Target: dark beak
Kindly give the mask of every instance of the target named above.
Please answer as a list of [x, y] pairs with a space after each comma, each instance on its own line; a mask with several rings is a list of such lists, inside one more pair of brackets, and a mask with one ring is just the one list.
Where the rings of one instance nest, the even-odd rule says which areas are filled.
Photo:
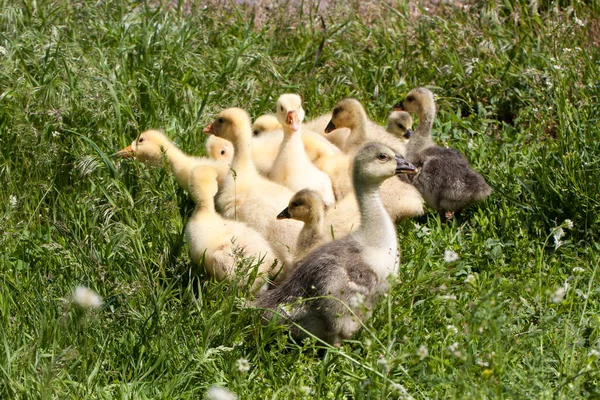
[[334, 121], [330, 120], [324, 131], [325, 133], [329, 133], [336, 129], [336, 127], [333, 122]]
[[285, 208], [285, 209], [278, 214], [277, 218], [278, 220], [285, 219], [289, 219], [292, 217], [289, 211], [288, 207]]
[[413, 133], [413, 131], [409, 128], [404, 135], [404, 138], [409, 139], [412, 137]]
[[396, 158], [397, 166], [395, 172], [396, 175], [405, 174], [413, 174], [417, 173], [417, 168], [409, 162], [403, 158], [399, 156], [394, 157]]
[[403, 106], [403, 101], [401, 101], [393, 105], [393, 109], [396, 111], [405, 111], [404, 107]]

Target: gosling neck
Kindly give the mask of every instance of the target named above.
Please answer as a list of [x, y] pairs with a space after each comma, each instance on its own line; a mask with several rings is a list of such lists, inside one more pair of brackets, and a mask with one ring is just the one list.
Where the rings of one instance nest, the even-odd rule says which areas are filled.
[[232, 142], [234, 149], [234, 156], [232, 162], [232, 170], [236, 173], [257, 173], [251, 157], [251, 143], [252, 133], [250, 127], [245, 127], [235, 138]]
[[345, 153], [351, 153], [356, 152], [360, 146], [368, 141], [368, 136], [366, 131], [367, 123], [367, 118], [363, 111], [358, 115], [358, 120], [352, 128], [345, 145]]
[[395, 230], [390, 217], [383, 205], [380, 195], [380, 188], [382, 182], [356, 185], [357, 180], [354, 176], [355, 188], [355, 192], [360, 212], [360, 226], [356, 233], [362, 236], [363, 241], [373, 247], [384, 247], [388, 245], [388, 236], [393, 236], [395, 241]]
[[216, 212], [215, 209], [214, 198], [207, 192], [201, 189], [198, 196], [194, 196], [196, 205], [195, 208], [195, 213], [209, 214], [213, 214]]
[[419, 123], [413, 135], [408, 143], [406, 152], [408, 161], [416, 161], [415, 156], [424, 149], [435, 145], [431, 136], [432, 127], [436, 112], [435, 105], [432, 104], [423, 106], [420, 113], [418, 115], [419, 119]]
[[182, 188], [186, 189], [188, 184], [189, 174], [188, 166], [193, 158], [185, 153], [171, 142], [166, 141], [166, 142], [160, 144], [171, 166], [173, 172], [178, 183]]

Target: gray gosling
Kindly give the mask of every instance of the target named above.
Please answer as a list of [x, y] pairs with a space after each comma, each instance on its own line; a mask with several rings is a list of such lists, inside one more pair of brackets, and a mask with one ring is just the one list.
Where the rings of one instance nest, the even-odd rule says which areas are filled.
[[492, 193], [492, 188], [488, 185], [483, 177], [472, 169], [464, 155], [455, 149], [441, 147], [435, 145], [431, 136], [431, 132], [436, 110], [433, 93], [428, 89], [421, 87], [411, 90], [405, 98], [394, 106], [395, 108], [414, 113], [419, 117], [419, 124], [413, 134], [407, 146], [407, 159], [419, 168], [419, 172], [412, 178], [412, 183], [421, 193], [427, 204], [439, 213], [441, 221], [444, 222], [453, 217], [454, 212], [458, 212], [474, 202], [484, 200]]
[[359, 228], [349, 235], [316, 248], [300, 261], [290, 276], [279, 286], [262, 294], [257, 301], [257, 305], [271, 310], [264, 313], [264, 322], [271, 320], [276, 312], [295, 324], [291, 326], [292, 335], [299, 341], [308, 336], [305, 331], [334, 346], [340, 346], [342, 341], [350, 338], [361, 328], [361, 323], [369, 317], [379, 294], [389, 289], [388, 276], [397, 273], [399, 265], [399, 253], [395, 227], [383, 206], [378, 190], [383, 182], [396, 174], [415, 172], [414, 166], [398, 156], [388, 147], [379, 143], [368, 143], [359, 149], [354, 159], [352, 179], [360, 209], [361, 219]]
[[289, 204], [277, 217], [277, 219], [293, 219], [301, 221], [304, 223], [303, 227], [298, 236], [296, 243], [296, 251], [294, 257], [294, 261], [296, 262], [304, 257], [314, 248], [327, 242], [327, 237], [324, 233], [323, 224], [325, 212], [325, 206], [322, 197], [318, 192], [308, 189], [302, 189], [295, 194], [290, 200]]

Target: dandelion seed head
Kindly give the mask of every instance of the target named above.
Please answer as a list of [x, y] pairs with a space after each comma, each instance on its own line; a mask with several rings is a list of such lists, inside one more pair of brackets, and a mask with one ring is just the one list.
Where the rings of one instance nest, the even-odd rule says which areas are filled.
[[452, 250], [445, 250], [444, 254], [444, 258], [445, 262], [450, 263], [454, 261], [458, 260], [459, 257], [457, 253]]
[[97, 309], [102, 306], [103, 302], [101, 297], [97, 293], [90, 289], [82, 286], [75, 287], [73, 294], [73, 302], [79, 306], [83, 308], [90, 309]]
[[216, 385], [212, 385], [208, 390], [206, 394], [206, 400], [236, 400], [237, 396], [232, 392], [227, 389]]
[[559, 303], [563, 300], [566, 293], [566, 288], [562, 286], [558, 288], [557, 288], [555, 292], [550, 296], [551, 301], [554, 303]]

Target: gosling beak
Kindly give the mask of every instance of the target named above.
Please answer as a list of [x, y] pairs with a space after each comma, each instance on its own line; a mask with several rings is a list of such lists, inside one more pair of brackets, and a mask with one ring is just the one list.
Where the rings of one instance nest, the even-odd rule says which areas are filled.
[[209, 124], [211, 125], [206, 126], [203, 131], [204, 134], [213, 134], [214, 136], [213, 124]]
[[125, 158], [130, 158], [134, 156], [134, 151], [132, 145], [130, 145], [126, 147], [117, 152], [116, 155]]
[[299, 128], [299, 120], [297, 111], [293, 110], [288, 112], [287, 116], [286, 123], [293, 131], [297, 131]]
[[409, 139], [412, 137], [413, 133], [413, 132], [410, 128], [408, 129], [407, 129], [405, 134], [404, 135], [403, 134], [404, 138]]
[[403, 101], [401, 101], [393, 105], [394, 112], [395, 111], [405, 111], [403, 104]]
[[290, 215], [289, 210], [287, 206], [283, 211], [278, 214], [277, 218], [278, 220], [285, 219], [290, 219], [291, 217], [291, 213]]
[[325, 133], [329, 133], [336, 129], [336, 127], [333, 122], [334, 121], [330, 120], [324, 131]]
[[396, 175], [405, 174], [413, 174], [417, 173], [417, 168], [409, 162], [403, 158], [399, 156], [395, 157], [397, 164], [395, 172]]

